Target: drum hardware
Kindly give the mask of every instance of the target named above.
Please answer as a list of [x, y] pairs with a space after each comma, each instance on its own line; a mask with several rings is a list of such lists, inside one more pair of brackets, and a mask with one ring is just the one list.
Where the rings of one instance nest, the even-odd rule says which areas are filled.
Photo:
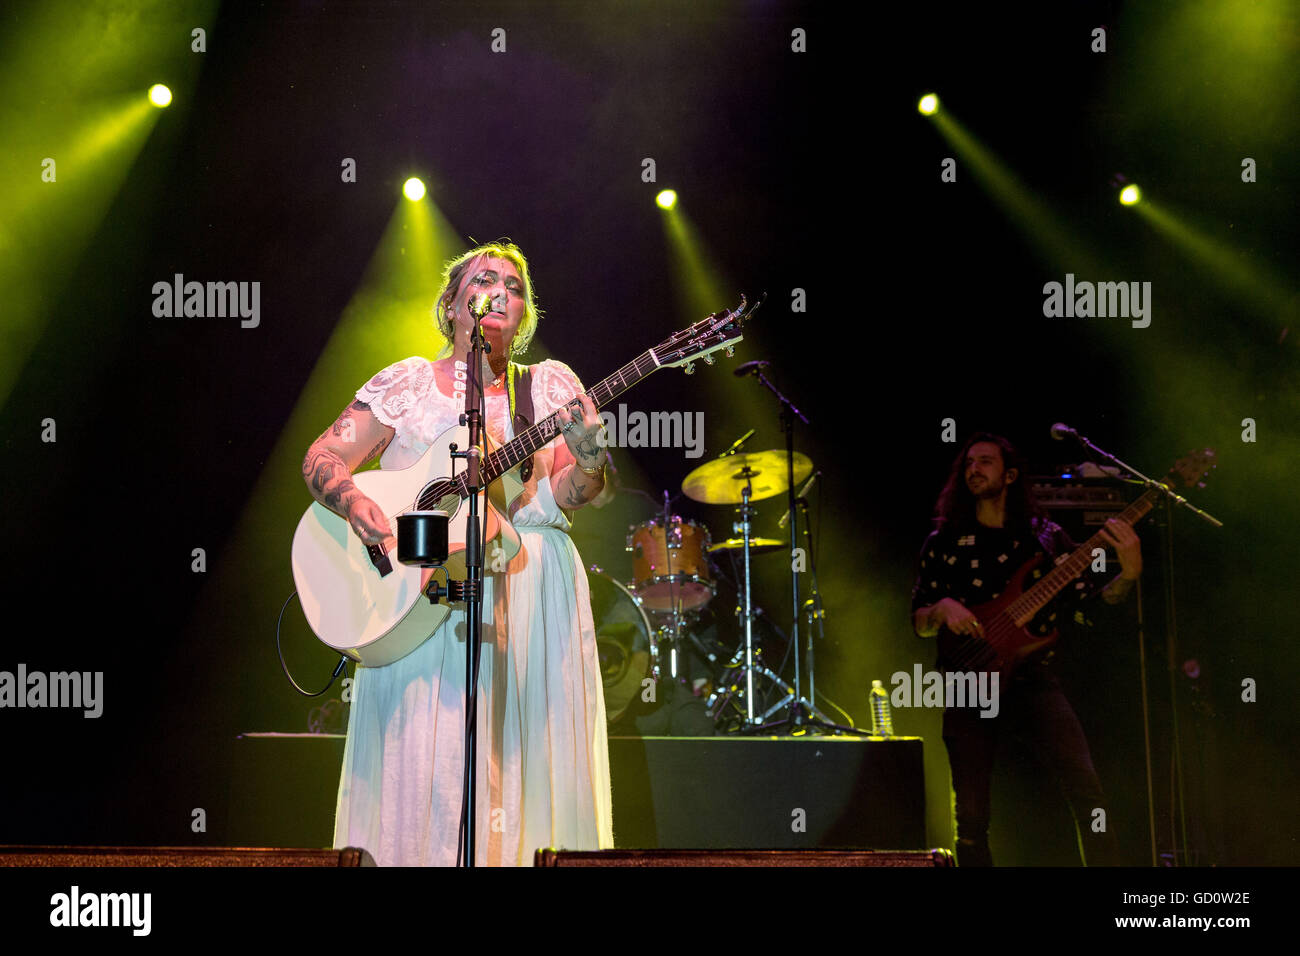
[[733, 525], [733, 533], [740, 533], [742, 537], [743, 573], [743, 603], [741, 607], [744, 633], [745, 687], [746, 724], [751, 727], [756, 721], [754, 709], [754, 654], [752, 629], [751, 552], [752, 544], [751, 537], [752, 521], [755, 511], [751, 504], [751, 470], [747, 464], [740, 472], [747, 480], [742, 492], [742, 504], [738, 511], [741, 520]]
[[[750, 500], [757, 501], [787, 492], [789, 486], [790, 457], [785, 451], [771, 450], [762, 452], [740, 453], [706, 462], [689, 473], [682, 485], [682, 490], [689, 497], [704, 504], [740, 504], [743, 488], [750, 487]], [[812, 472], [813, 464], [807, 456], [796, 453], [793, 457], [794, 484], [803, 480]]]
[[649, 674], [657, 674], [658, 660], [657, 632], [637, 598], [626, 587], [595, 564], [589, 567], [588, 580], [607, 715], [607, 723], [612, 723], [622, 715], [643, 689], [642, 681]]
[[[688, 622], [686, 616], [673, 613], [657, 627], [660, 642], [666, 642], [669, 646], [669, 677], [675, 681], [678, 675], [678, 648], [683, 642], [685, 629]], [[656, 681], [660, 674], [656, 663]]]
[[785, 692], [781, 699], [759, 715], [757, 722], [761, 722], [784, 706], [794, 689], [763, 663], [761, 648], [753, 651], [750, 666], [745, 666], [746, 648], [740, 648], [724, 668], [724, 676], [706, 701], [706, 711], [721, 729], [727, 729], [725, 725], [731, 719], [740, 719], [742, 729], [748, 729], [755, 721], [752, 715], [754, 708], [753, 688], [755, 684], [755, 678], [780, 688]]
[[[765, 554], [785, 550], [786, 542], [777, 539], [767, 538], [750, 538], [750, 553], [756, 555]], [[744, 548], [744, 538], [733, 538], [710, 546], [707, 551], [712, 554], [739, 551]]]
[[[767, 375], [763, 363], [742, 366], [744, 376], [752, 373], [754, 381], [772, 394], [779, 404], [781, 428], [785, 438], [785, 453], [773, 452], [771, 465], [784, 464], [785, 474], [781, 483], [769, 478], [774, 488], [779, 483], [779, 491], [786, 492], [790, 523], [789, 545], [792, 555], [799, 537], [796, 487], [812, 472], [812, 463], [808, 458], [795, 452], [795, 430], [797, 421], [809, 426], [809, 420], [775, 385]], [[785, 722], [791, 727], [793, 733], [801, 733], [805, 722], [823, 722], [810, 704], [807, 708], [801, 695], [801, 657], [799, 645], [800, 620], [803, 608], [800, 593], [800, 582], [796, 562], [791, 560], [791, 645], [794, 655], [795, 671], [788, 718]]]
[[[715, 654], [693, 632], [699, 613], [717, 594], [716, 576], [708, 558], [726, 552], [740, 557], [742, 565], [736, 616], [744, 636], [709, 697], [707, 707], [715, 722], [740, 721], [730, 729], [766, 731], [765, 722], [788, 705], [792, 715], [808, 715], [813, 723], [841, 730], [824, 717], [798, 690], [798, 660], [795, 685], [788, 684], [762, 661], [762, 648], [755, 643], [754, 620], [761, 613], [753, 602], [754, 583], [751, 556], [790, 551], [791, 542], [755, 536], [756, 501], [790, 491], [813, 472], [813, 463], [806, 456], [777, 450], [744, 454], [738, 450], [744, 439], [718, 459], [694, 469], [683, 482], [682, 491], [702, 503], [736, 505], [731, 537], [714, 545], [705, 526], [671, 513], [672, 500], [665, 490], [659, 516], [628, 528], [624, 548], [633, 555], [634, 573], [627, 589], [649, 620], [647, 640], [653, 647], [649, 673], [659, 681], [665, 669], [673, 680], [679, 675], [679, 653], [690, 641], [717, 668], [726, 652], [721, 644]], [[821, 626], [820, 596], [814, 583], [812, 607], [799, 607], [799, 617], [809, 613], [808, 631]], [[779, 701], [769, 703], [764, 688], [781, 691]], [[798, 659], [800, 650], [792, 639], [790, 648]], [[808, 540], [807, 526], [800, 537]]]
[[665, 507], [661, 515], [642, 524], [629, 526], [625, 549], [633, 555], [633, 589], [647, 610], [677, 612], [701, 608], [711, 601], [716, 590], [707, 556], [711, 540], [708, 529], [692, 520], [669, 514], [669, 499], [665, 491]]

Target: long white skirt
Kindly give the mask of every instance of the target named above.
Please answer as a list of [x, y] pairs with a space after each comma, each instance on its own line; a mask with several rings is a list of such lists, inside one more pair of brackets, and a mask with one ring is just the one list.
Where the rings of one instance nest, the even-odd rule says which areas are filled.
[[[605, 710], [587, 578], [575, 546], [565, 531], [547, 528], [517, 528], [524, 546], [504, 574], [486, 575], [486, 616], [479, 676], [477, 745], [476, 858], [477, 865], [531, 865], [536, 850], [547, 846], [588, 851], [613, 847], [611, 794]], [[463, 610], [456, 609], [438, 632], [407, 657], [383, 668], [357, 667], [337, 805], [334, 845], [366, 848], [380, 865], [455, 865], [462, 800], [465, 658]]]

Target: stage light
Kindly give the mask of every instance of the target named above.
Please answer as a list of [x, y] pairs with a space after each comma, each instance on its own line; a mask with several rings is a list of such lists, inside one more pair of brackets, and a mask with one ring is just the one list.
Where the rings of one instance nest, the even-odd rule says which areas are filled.
[[419, 178], [412, 177], [406, 181], [403, 187], [403, 191], [406, 198], [412, 201], [418, 201], [424, 197], [426, 189], [423, 183]]
[[1129, 185], [1120, 191], [1119, 198], [1120, 202], [1125, 205], [1135, 205], [1141, 198], [1139, 189], [1134, 185]]
[[672, 209], [675, 204], [678, 196], [674, 190], [669, 189], [661, 191], [657, 196], [656, 201], [657, 205], [666, 210]]
[[148, 95], [150, 102], [155, 106], [161, 108], [166, 107], [171, 102], [172, 94], [167, 86], [160, 84], [156, 84], [150, 88]]
[[930, 115], [934, 113], [938, 110], [939, 102], [937, 95], [933, 94], [927, 94], [921, 98], [918, 104], [918, 108], [920, 112], [926, 115]]

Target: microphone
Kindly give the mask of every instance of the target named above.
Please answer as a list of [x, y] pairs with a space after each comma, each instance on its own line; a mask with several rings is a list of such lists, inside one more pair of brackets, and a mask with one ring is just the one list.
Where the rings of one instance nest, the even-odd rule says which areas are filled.
[[[809, 478], [803, 487], [798, 493], [796, 497], [801, 498], [805, 497], [817, 478], [822, 474], [820, 470], [816, 470]], [[787, 510], [778, 523], [778, 527], [785, 528], [789, 521], [791, 511]]]
[[1067, 437], [1077, 437], [1076, 430], [1065, 424], [1057, 422], [1051, 426], [1051, 437], [1056, 440], [1062, 440]]
[[768, 360], [757, 360], [744, 363], [734, 370], [733, 374], [740, 377], [756, 372], [771, 364]]
[[755, 429], [751, 429], [737, 440], [725, 451], [718, 456], [719, 459], [734, 455], [739, 452], [740, 449], [755, 432]]
[[470, 297], [468, 303], [468, 309], [471, 315], [476, 319], [480, 319], [491, 309], [492, 301], [491, 297], [486, 293], [477, 293]]

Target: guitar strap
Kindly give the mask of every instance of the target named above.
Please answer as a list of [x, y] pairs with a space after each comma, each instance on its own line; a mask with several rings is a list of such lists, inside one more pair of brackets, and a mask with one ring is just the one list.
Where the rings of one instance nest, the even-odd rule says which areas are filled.
[[[509, 402], [514, 434], [516, 438], [532, 425], [533, 409], [531, 393], [531, 367], [521, 365], [511, 362], [509, 366], [508, 382]], [[531, 456], [520, 464], [520, 479], [526, 483], [532, 475], [533, 461]]]

